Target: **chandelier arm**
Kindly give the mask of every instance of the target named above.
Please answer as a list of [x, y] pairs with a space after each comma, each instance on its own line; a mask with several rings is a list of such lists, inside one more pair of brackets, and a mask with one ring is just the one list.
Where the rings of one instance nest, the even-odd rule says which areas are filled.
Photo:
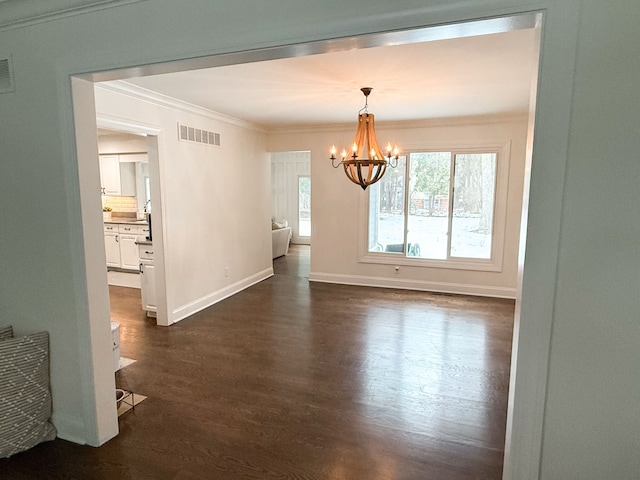
[[340, 161], [336, 166], [335, 162], [336, 158], [332, 156], [333, 157], [330, 157], [332, 163], [332, 167], [334, 168], [338, 168], [344, 162]]

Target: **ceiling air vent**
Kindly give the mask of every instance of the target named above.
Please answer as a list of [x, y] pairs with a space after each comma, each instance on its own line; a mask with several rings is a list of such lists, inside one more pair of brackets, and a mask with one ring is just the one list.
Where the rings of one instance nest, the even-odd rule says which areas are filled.
[[13, 80], [13, 75], [10, 58], [0, 58], [0, 93], [6, 93], [14, 91], [15, 88]]
[[213, 146], [220, 146], [220, 134], [213, 132], [181, 124], [178, 124], [178, 137], [180, 141], [184, 141], [203, 144]]

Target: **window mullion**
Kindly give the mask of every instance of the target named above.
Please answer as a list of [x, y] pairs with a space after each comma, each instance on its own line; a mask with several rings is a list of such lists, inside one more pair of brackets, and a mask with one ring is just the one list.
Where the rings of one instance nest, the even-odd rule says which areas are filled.
[[411, 153], [409, 153], [405, 162], [405, 174], [404, 197], [404, 216], [403, 214], [404, 222], [404, 256], [407, 257], [408, 251], [408, 222], [409, 208], [410, 186], [411, 179], [410, 175], [411, 171]]
[[454, 188], [455, 178], [455, 159], [456, 155], [455, 152], [451, 152], [450, 169], [450, 176], [448, 209], [447, 236], [447, 248], [446, 252], [448, 261], [451, 257], [451, 239], [452, 231], [453, 209]]

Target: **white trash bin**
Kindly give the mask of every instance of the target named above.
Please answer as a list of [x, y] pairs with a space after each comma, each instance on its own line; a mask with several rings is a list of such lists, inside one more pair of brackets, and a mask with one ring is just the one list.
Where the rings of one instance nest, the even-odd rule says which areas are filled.
[[114, 361], [114, 371], [117, 371], [119, 369], [120, 361], [120, 324], [117, 322], [111, 321], [111, 327], [113, 347]]

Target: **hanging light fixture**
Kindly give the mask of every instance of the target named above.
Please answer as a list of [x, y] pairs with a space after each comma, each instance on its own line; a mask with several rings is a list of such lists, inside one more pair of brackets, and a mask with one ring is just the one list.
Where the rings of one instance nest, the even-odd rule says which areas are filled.
[[380, 180], [386, 171], [387, 166], [397, 167], [399, 150], [397, 146], [392, 147], [390, 142], [386, 147], [386, 154], [383, 154], [376, 137], [374, 122], [374, 115], [368, 113], [368, 97], [372, 90], [370, 86], [361, 89], [365, 97], [365, 105], [358, 113], [358, 124], [356, 134], [349, 155], [344, 148], [340, 154], [341, 160], [336, 164], [336, 149], [335, 144], [330, 148], [332, 167], [337, 168], [342, 165], [349, 180], [361, 186], [363, 190]]

